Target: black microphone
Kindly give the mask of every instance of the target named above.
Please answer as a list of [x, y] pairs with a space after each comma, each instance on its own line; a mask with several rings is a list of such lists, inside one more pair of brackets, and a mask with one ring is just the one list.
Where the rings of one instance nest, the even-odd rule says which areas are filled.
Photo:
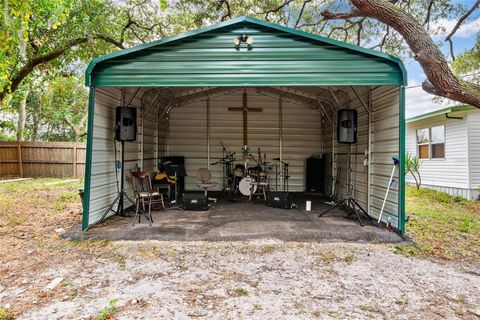
[[272, 160], [276, 161], [280, 161], [280, 158], [273, 158]]

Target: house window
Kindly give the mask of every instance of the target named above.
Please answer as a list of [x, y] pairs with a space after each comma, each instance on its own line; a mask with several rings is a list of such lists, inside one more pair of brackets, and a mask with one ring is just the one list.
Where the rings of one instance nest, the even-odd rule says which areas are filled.
[[429, 128], [423, 128], [425, 129], [421, 129], [417, 130], [417, 137], [418, 153], [418, 157], [421, 159], [429, 159], [429, 140], [430, 142], [429, 133]]
[[436, 126], [431, 128], [431, 157], [434, 158], [444, 158], [445, 156], [445, 129], [444, 125], [440, 125], [442, 126]]
[[441, 159], [445, 158], [445, 129], [444, 125], [440, 125], [429, 128], [425, 128], [417, 130], [417, 137], [418, 155], [420, 159]]

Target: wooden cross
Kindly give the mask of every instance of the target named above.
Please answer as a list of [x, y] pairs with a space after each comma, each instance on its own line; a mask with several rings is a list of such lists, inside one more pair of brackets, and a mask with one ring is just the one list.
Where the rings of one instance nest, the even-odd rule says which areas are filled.
[[264, 110], [261, 108], [248, 108], [247, 101], [247, 92], [248, 91], [244, 90], [243, 95], [243, 107], [240, 108], [236, 107], [230, 107], [229, 106], [228, 111], [242, 111], [243, 113], [243, 144], [244, 146], [248, 145], [248, 112], [261, 112]]

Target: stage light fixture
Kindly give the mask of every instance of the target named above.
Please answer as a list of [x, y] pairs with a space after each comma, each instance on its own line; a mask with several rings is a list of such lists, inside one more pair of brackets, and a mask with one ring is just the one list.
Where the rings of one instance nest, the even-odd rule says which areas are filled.
[[254, 39], [252, 36], [248, 36], [244, 34], [237, 36], [232, 41], [235, 46], [240, 46], [241, 43], [244, 42], [248, 45], [250, 46], [251, 45], [254, 43]]

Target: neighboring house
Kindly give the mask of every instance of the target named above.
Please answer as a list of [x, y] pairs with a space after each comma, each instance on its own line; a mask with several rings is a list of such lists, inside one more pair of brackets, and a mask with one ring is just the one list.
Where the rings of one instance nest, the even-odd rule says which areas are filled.
[[[458, 195], [471, 200], [479, 199], [480, 175], [480, 109], [467, 105], [460, 105], [446, 108], [407, 119], [406, 132], [406, 151], [413, 155], [417, 155], [421, 161], [420, 172], [423, 186], [446, 192], [452, 195]], [[406, 183], [414, 183], [413, 177], [407, 173]]]

